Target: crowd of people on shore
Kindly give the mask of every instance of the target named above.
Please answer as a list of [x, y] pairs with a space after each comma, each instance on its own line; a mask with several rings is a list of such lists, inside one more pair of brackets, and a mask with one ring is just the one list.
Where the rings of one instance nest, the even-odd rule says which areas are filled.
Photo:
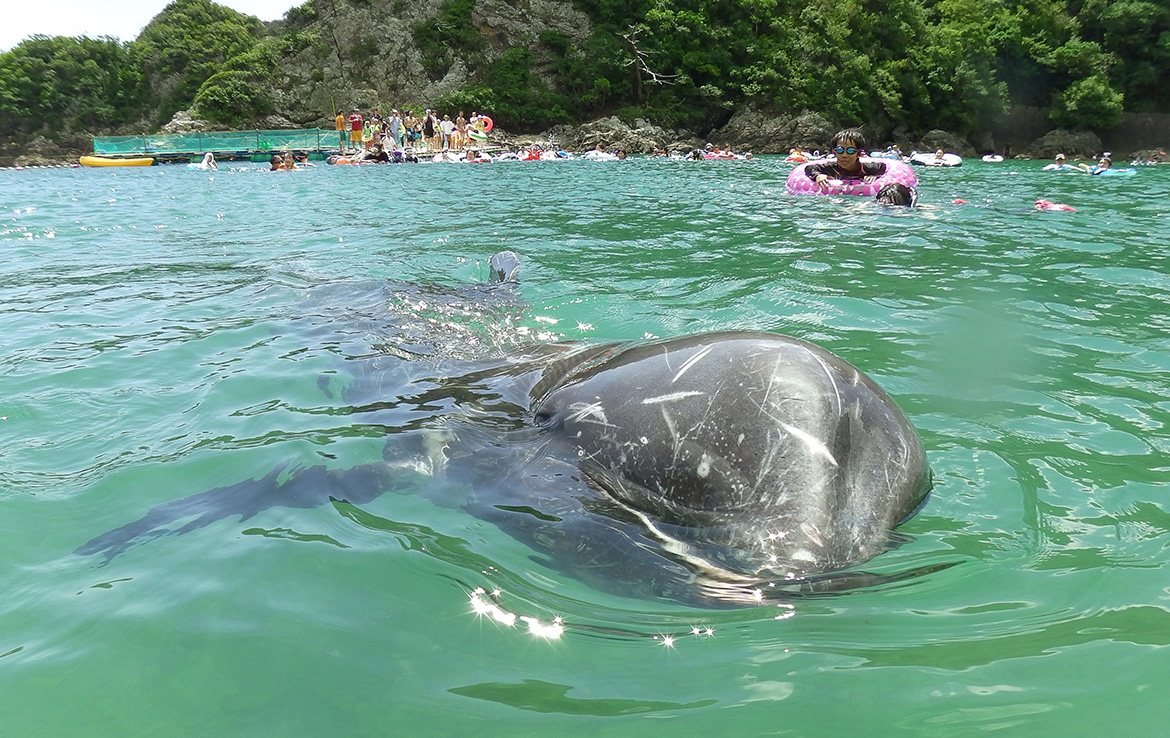
[[[468, 118], [461, 110], [453, 116], [427, 108], [421, 116], [408, 109], [392, 109], [387, 116], [378, 107], [367, 117], [355, 106], [348, 115], [341, 109], [337, 110], [335, 121], [341, 158], [365, 161], [413, 161], [419, 156], [441, 155], [447, 160], [450, 154], [459, 154], [459, 160], [482, 158], [482, 147], [494, 125], [490, 117], [473, 111]], [[649, 155], [659, 157], [674, 156], [691, 160], [714, 159], [750, 159], [753, 155], [736, 153], [729, 147], [720, 147], [710, 143], [705, 146], [674, 155], [665, 149], [656, 149]], [[537, 145], [528, 150], [516, 152], [519, 159], [537, 158], [548, 153]], [[611, 154], [622, 160], [627, 155], [621, 149], [609, 153], [599, 144], [595, 153]]]
[[408, 149], [415, 153], [436, 153], [444, 151], [463, 151], [475, 147], [485, 140], [493, 125], [491, 118], [473, 111], [467, 118], [461, 110], [453, 118], [448, 113], [441, 116], [437, 111], [427, 108], [420, 117], [410, 110], [392, 109], [388, 115], [384, 115], [381, 108], [377, 108], [366, 118], [356, 106], [347, 117], [340, 108], [335, 118], [335, 127], [338, 132], [340, 149], [344, 153], [355, 154], [376, 148], [382, 151]]

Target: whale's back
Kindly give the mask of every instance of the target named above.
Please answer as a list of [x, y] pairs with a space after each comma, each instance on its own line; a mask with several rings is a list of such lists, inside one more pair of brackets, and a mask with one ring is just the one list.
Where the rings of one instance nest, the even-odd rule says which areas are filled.
[[661, 524], [699, 555], [704, 548], [717, 552], [717, 559], [747, 573], [765, 570], [804, 575], [834, 571], [866, 560], [886, 549], [891, 531], [918, 508], [930, 489], [930, 476], [919, 435], [891, 398], [863, 373], [830, 352], [797, 339], [766, 333], [738, 332], [705, 335], [634, 347], [579, 373], [545, 399], [537, 410], [538, 420], [553, 426], [577, 451], [580, 465], [598, 485], [650, 525]]

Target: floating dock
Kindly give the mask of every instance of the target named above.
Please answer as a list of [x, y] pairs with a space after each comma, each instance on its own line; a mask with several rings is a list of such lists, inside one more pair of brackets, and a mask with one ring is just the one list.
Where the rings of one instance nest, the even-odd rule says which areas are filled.
[[331, 153], [340, 153], [342, 136], [348, 137], [349, 132], [315, 128], [310, 129], [227, 131], [196, 133], [101, 137], [94, 137], [94, 153], [98, 156], [112, 158], [137, 158], [145, 156], [153, 157], [159, 162], [176, 162], [199, 161], [205, 152], [213, 152], [217, 159], [242, 160], [267, 162], [272, 155], [290, 151], [307, 154], [311, 160], [321, 160]]

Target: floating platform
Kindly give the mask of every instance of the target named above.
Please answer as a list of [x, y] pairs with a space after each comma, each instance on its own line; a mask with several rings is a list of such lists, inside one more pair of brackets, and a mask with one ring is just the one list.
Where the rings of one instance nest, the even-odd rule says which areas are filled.
[[224, 131], [197, 133], [102, 137], [94, 137], [94, 152], [97, 157], [113, 159], [129, 159], [149, 157], [159, 162], [180, 162], [199, 161], [206, 152], [214, 153], [217, 159], [258, 161], [267, 162], [272, 155], [291, 151], [308, 154], [310, 160], [321, 160], [331, 153], [340, 153], [342, 135], [348, 136], [348, 132], [315, 128], [311, 129]]

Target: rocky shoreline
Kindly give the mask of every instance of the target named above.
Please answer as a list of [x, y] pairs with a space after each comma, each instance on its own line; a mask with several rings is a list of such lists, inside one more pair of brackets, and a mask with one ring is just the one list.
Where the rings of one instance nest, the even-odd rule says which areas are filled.
[[[561, 125], [536, 134], [512, 134], [498, 128], [492, 133], [492, 148], [514, 149], [527, 148], [534, 144], [576, 152], [592, 149], [599, 144], [610, 150], [624, 150], [630, 154], [649, 154], [655, 151], [682, 152], [704, 147], [708, 143], [752, 155], [786, 154], [793, 146], [814, 151], [824, 146], [839, 127], [814, 112], [795, 115], [769, 115], [746, 109], [738, 113], [723, 127], [702, 138], [691, 132], [663, 128], [643, 119], [635, 119], [631, 125], [613, 116], [577, 125]], [[24, 144], [6, 143], [0, 151], [0, 167], [58, 166], [75, 164], [80, 156], [92, 154], [92, 139], [85, 147], [77, 137], [67, 142], [54, 142], [39, 136]], [[1102, 140], [1094, 133], [1053, 130], [1036, 139], [1022, 152], [1005, 152], [1015, 159], [1049, 159], [1062, 152], [1071, 159], [1092, 159], [1103, 152]], [[945, 150], [966, 158], [974, 158], [992, 150], [979, 151], [965, 137], [935, 129], [916, 139], [896, 132], [889, 136], [878, 136], [869, 143], [875, 151], [896, 144], [903, 152]], [[191, 117], [187, 111], [180, 111], [164, 129], [167, 134], [213, 130], [209, 123]], [[1115, 153], [1115, 158], [1148, 157], [1160, 149]], [[316, 126], [331, 130], [332, 120], [321, 119]]]

